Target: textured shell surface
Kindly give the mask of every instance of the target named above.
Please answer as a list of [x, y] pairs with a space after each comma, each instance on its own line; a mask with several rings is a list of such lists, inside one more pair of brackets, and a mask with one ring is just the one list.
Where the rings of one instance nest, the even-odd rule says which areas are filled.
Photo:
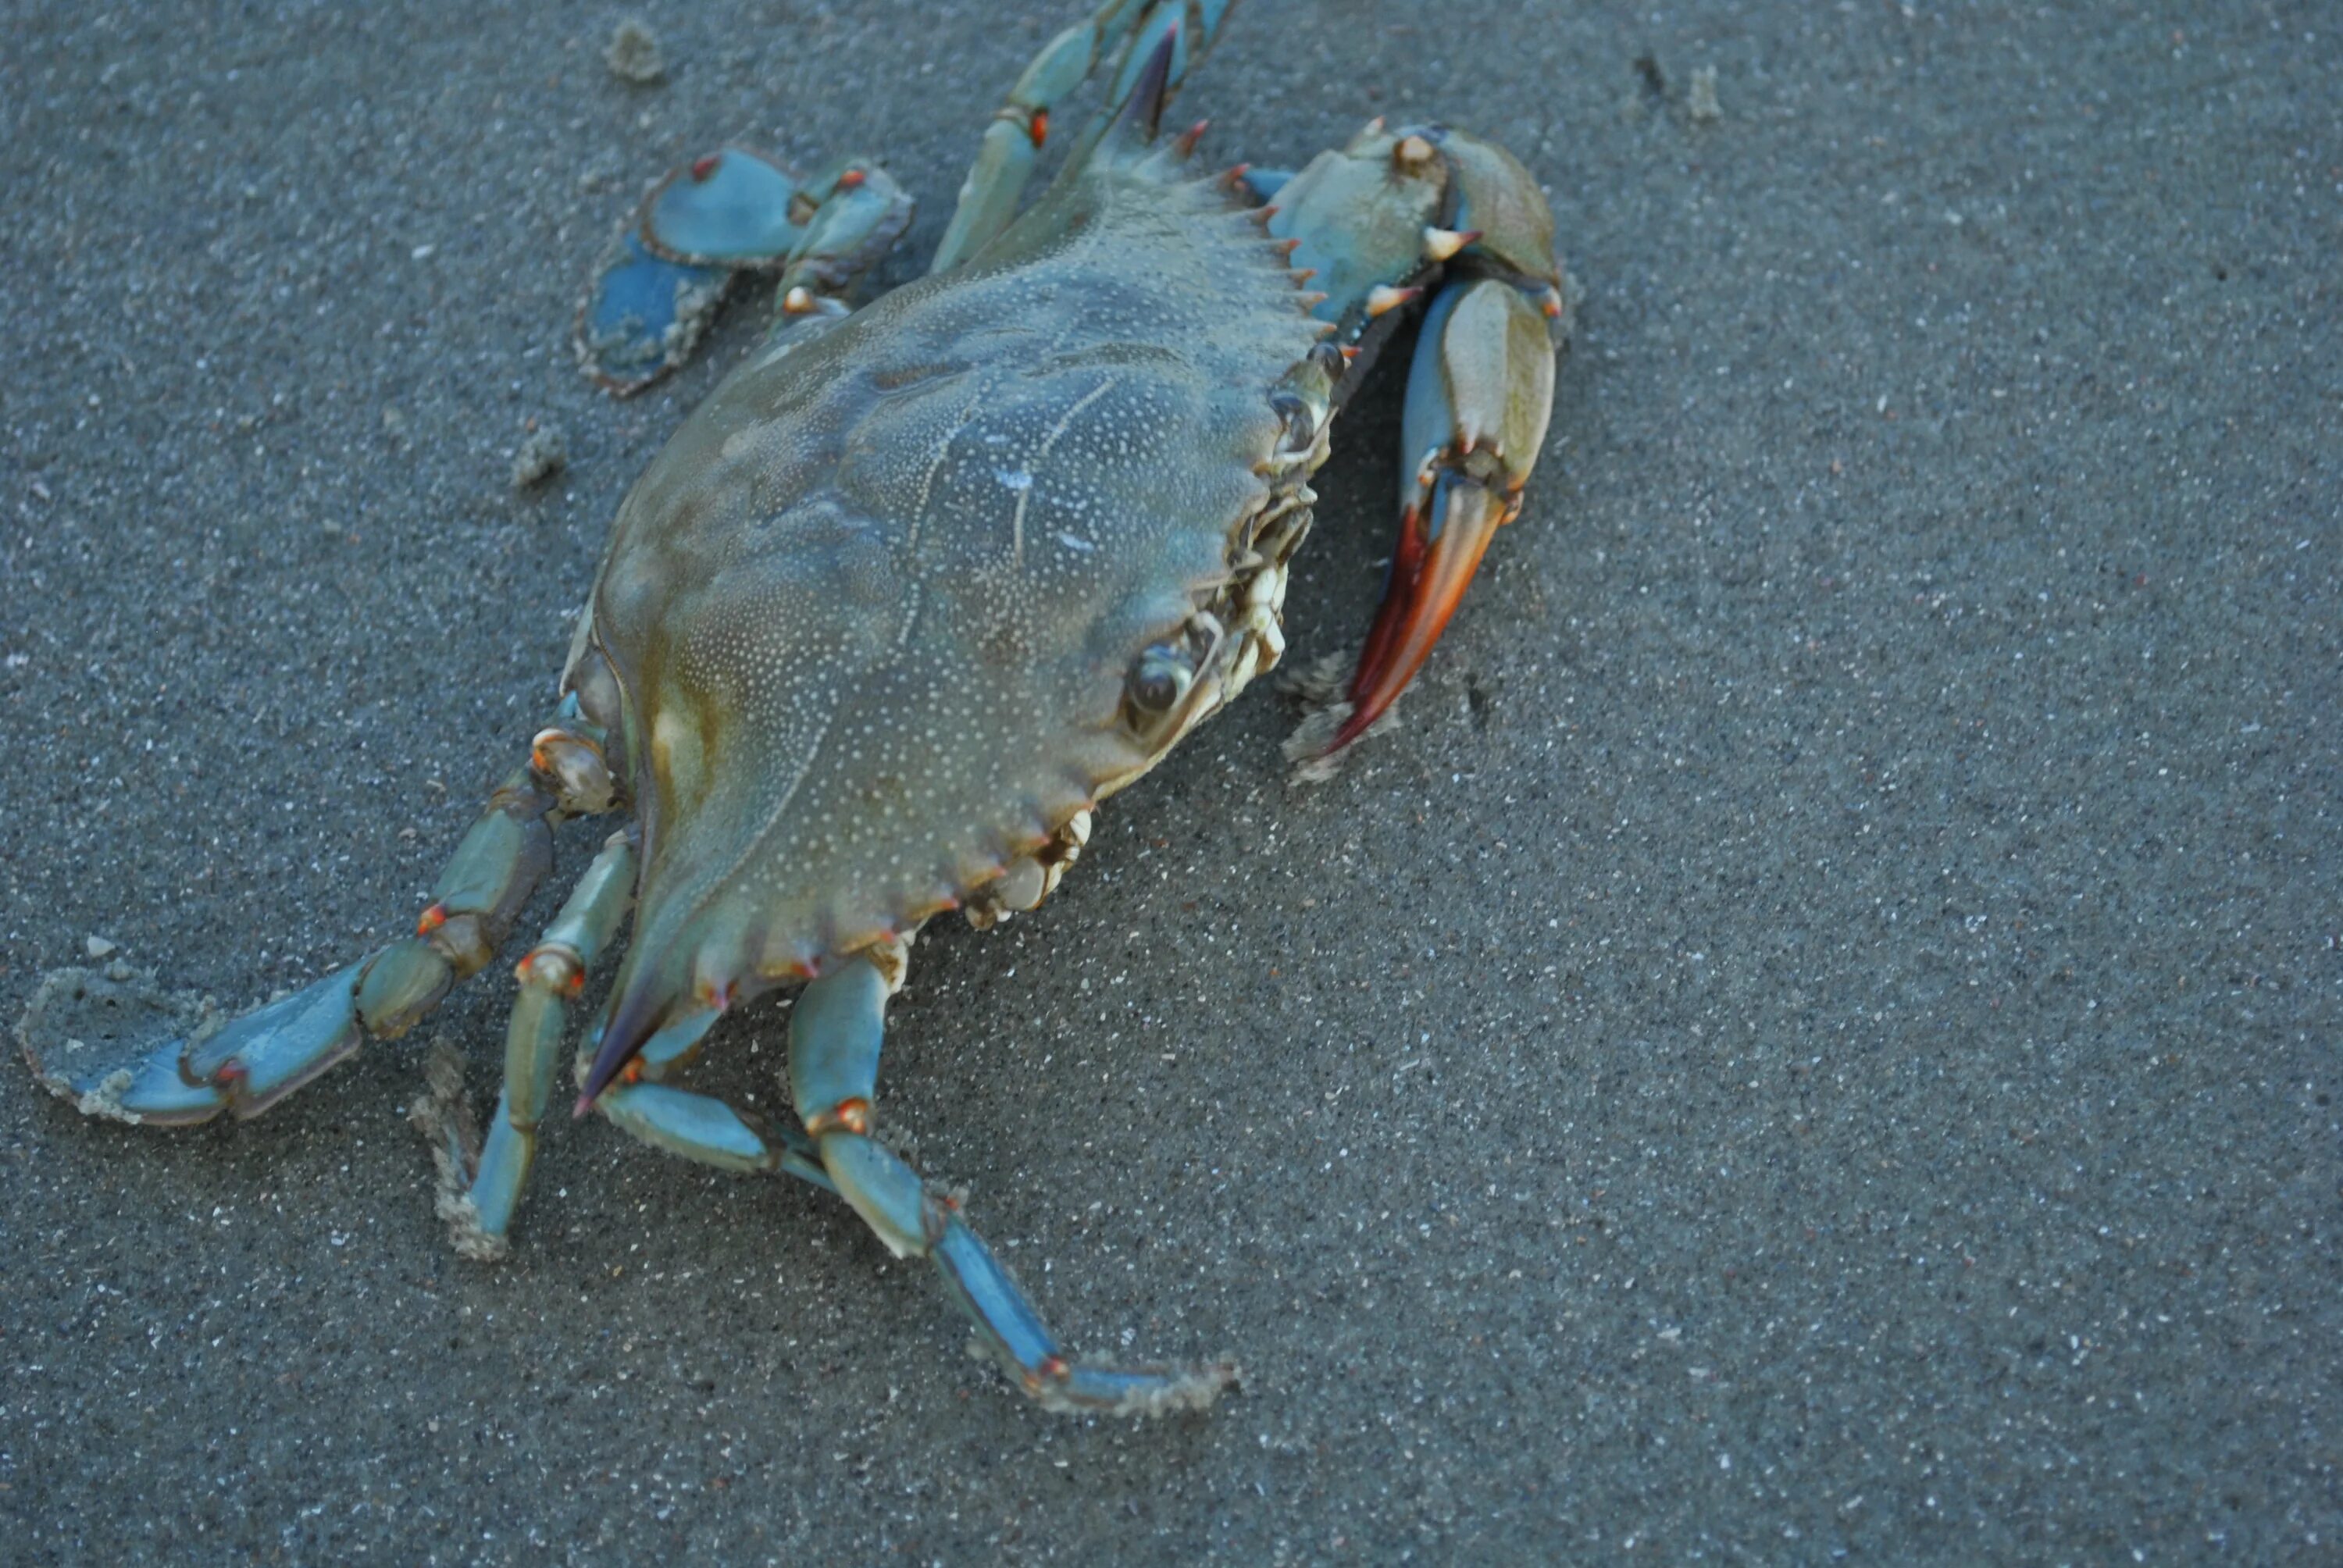
[[1282, 257], [1215, 186], [1181, 176], [1167, 160], [1101, 161], [1067, 176], [971, 266], [900, 288], [822, 332], [788, 331], [719, 385], [624, 502], [592, 600], [593, 635], [617, 673], [646, 849], [637, 957], [661, 969], [776, 979], [802, 973], [957, 901], [1155, 758], [1119, 719], [1127, 669], [1148, 646], [1175, 633], [1229, 571], [1249, 521], [1307, 475], [1266, 477], [1282, 427], [1267, 396], [1319, 338]]

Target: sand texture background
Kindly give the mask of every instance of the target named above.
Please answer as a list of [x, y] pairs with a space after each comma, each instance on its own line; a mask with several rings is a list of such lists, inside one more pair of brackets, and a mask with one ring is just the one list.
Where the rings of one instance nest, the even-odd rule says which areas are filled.
[[[1047, 1419], [1003, 1392], [919, 1265], [893, 1263], [839, 1204], [664, 1160], [598, 1123], [557, 1130], [507, 1264], [460, 1263], [429, 1212], [430, 1166], [404, 1119], [427, 1042], [375, 1049], [258, 1122], [164, 1136], [82, 1121], [11, 1062], [0, 1075], [0, 1521], [11, 1562], [982, 1562], [2286, 1561], [2338, 1551], [2338, 1198], [2343, 427], [2343, 15], [2321, 4], [1252, 4], [1187, 97], [1219, 158], [1294, 163], [1373, 115], [1447, 118], [1503, 138], [1547, 185], [1584, 299], [1536, 490], [1390, 734], [1326, 788], [1289, 790], [1275, 749], [1294, 715], [1261, 690], [1113, 805], [1061, 895], [995, 934], [939, 929], [895, 1010], [882, 1102], [1079, 1348], [1242, 1357], [1251, 1381], [1211, 1419], [1135, 1427]], [[618, 406], [576, 376], [566, 338], [582, 274], [644, 179], [722, 141], [880, 154], [924, 202], [891, 280], [917, 275], [990, 107], [1068, 10], [1005, 24], [990, 5], [652, 5], [665, 80], [629, 86], [602, 59], [619, 11], [538, 5], [10, 6], [0, 74], [8, 370], [0, 397], [0, 1015], [99, 936], [126, 962], [240, 1005], [344, 962], [407, 922], [478, 799], [537, 727], [618, 496], [753, 330], [743, 317], [671, 387]], [[1388, 542], [1398, 401], [1387, 389], [1347, 416], [1289, 606], [1296, 656], [1340, 648], [1365, 626]], [[784, 1012], [769, 1002], [723, 1026], [712, 1081], [772, 1107]], [[494, 970], [432, 1020], [486, 1092], [511, 985]], [[533, 421], [567, 440], [568, 467], [523, 492], [508, 469]]]

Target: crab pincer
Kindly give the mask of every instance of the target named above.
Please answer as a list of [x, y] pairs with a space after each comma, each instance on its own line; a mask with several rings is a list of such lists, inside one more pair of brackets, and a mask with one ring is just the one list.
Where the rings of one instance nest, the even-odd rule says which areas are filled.
[[1385, 593], [1348, 689], [1350, 713], [1332, 738], [1329, 752], [1347, 746], [1384, 713], [1416, 674], [1457, 608], [1497, 529], [1515, 518], [1551, 410], [1554, 356], [1543, 310], [1510, 281], [1484, 277], [1444, 289], [1427, 312], [1407, 390], [1402, 433], [1402, 517]]
[[1333, 759], [1385, 714], [1419, 670], [1461, 601], [1496, 529], [1516, 517], [1551, 415], [1557, 354], [1566, 346], [1565, 297], [1550, 213], [1530, 173], [1496, 145], [1437, 125], [1393, 129], [1377, 120], [1293, 176], [1276, 179], [1268, 232], [1295, 241], [1294, 262], [1325, 295], [1313, 312], [1333, 325], [1350, 366], [1336, 399], [1346, 397], [1400, 321], [1420, 305], [1423, 311], [1408, 378], [1401, 444], [1400, 523], [1383, 601], [1350, 678], [1337, 698], [1307, 722], [1286, 747], [1306, 779], [1325, 776]]

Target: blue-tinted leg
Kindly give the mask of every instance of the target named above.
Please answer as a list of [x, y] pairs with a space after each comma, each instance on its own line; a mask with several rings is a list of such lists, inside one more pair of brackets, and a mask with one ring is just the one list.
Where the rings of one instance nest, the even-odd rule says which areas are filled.
[[615, 1126], [653, 1147], [693, 1161], [736, 1172], [780, 1171], [834, 1193], [839, 1190], [820, 1165], [812, 1141], [793, 1128], [769, 1129], [714, 1098], [654, 1081], [638, 1081], [608, 1087], [594, 1104]]
[[39, 1058], [28, 1031], [27, 1055], [45, 1085], [87, 1114], [138, 1124], [183, 1127], [206, 1121], [224, 1110], [250, 1118], [357, 1050], [364, 1037], [353, 999], [367, 960], [231, 1020], [213, 1034], [192, 1042], [169, 1039], [126, 1067], [75, 1075], [52, 1070]]
[[736, 273], [734, 267], [675, 262], [651, 253], [631, 220], [602, 262], [577, 321], [576, 342], [581, 366], [588, 376], [615, 395], [627, 396], [645, 388], [687, 359], [706, 329]]
[[1055, 106], [1104, 65], [1116, 73], [1097, 121], [1085, 134], [1087, 146], [1130, 97], [1151, 56], [1168, 37], [1172, 48], [1163, 95], [1166, 101], [1212, 44], [1230, 7], [1231, 0], [1106, 0], [1089, 20], [1058, 33], [1031, 60], [990, 123], [959, 195], [958, 206], [930, 267], [931, 273], [946, 272], [974, 256], [1012, 224], [1048, 134]]
[[871, 962], [857, 961], [804, 989], [792, 1014], [789, 1078], [795, 1105], [833, 1186], [896, 1255], [929, 1256], [936, 1262], [948, 1293], [973, 1322], [979, 1342], [1039, 1403], [1052, 1411], [1149, 1415], [1207, 1406], [1237, 1375], [1228, 1362], [1191, 1369], [1150, 1367], [1124, 1371], [1073, 1363], [1064, 1355], [1026, 1297], [950, 1201], [930, 1191], [910, 1166], [871, 1138], [876, 1075], [890, 982]]
[[[662, 1151], [739, 1174], [779, 1171], [836, 1191], [819, 1163], [811, 1141], [793, 1127], [774, 1131], [713, 1097], [687, 1091], [663, 1081], [691, 1060], [722, 1010], [704, 1004], [682, 1006], [645, 1044], [620, 1081], [603, 1091], [593, 1105], [618, 1129]], [[581, 1076], [591, 1064], [596, 1041], [589, 1040], [578, 1056]]]
[[256, 1115], [354, 1053], [366, 1040], [395, 1040], [409, 1031], [456, 984], [486, 965], [551, 862], [552, 823], [560, 817], [608, 809], [612, 795], [598, 730], [583, 720], [573, 697], [536, 740], [530, 762], [504, 779], [444, 867], [413, 936], [400, 938], [359, 961], [231, 1020], [206, 1037], [166, 1040], [124, 1068], [84, 1073], [42, 1058], [42, 1041], [27, 1037], [26, 1051], [43, 1084], [89, 1114], [163, 1126], [193, 1125], [226, 1111], [241, 1119]]
[[[438, 1211], [449, 1223], [457, 1249], [468, 1257], [501, 1257], [509, 1226], [533, 1163], [538, 1128], [549, 1102], [569, 1000], [581, 990], [587, 971], [614, 937], [632, 895], [637, 857], [629, 836], [622, 831], [607, 841], [538, 942], [515, 969], [520, 986], [508, 1022], [503, 1085], [488, 1133], [475, 1161], [464, 1126], [444, 1090], [417, 1108], [417, 1120], [433, 1141], [443, 1180]], [[460, 1081], [448, 1088], [459, 1096]]]

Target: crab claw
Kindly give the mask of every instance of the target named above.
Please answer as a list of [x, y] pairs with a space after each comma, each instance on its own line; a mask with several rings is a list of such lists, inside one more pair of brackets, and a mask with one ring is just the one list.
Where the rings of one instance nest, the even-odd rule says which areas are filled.
[[1497, 528], [1513, 518], [1549, 420], [1555, 364], [1554, 342], [1538, 300], [1508, 279], [1484, 278], [1452, 283], [1428, 310], [1411, 371], [1403, 425], [1403, 511], [1384, 597], [1348, 688], [1348, 710], [1317, 757], [1329, 758], [1358, 738], [1386, 712], [1421, 668], [1457, 607]]
[[1419, 499], [1404, 508], [1385, 595], [1347, 692], [1351, 709], [1326, 749], [1329, 754], [1352, 743], [1388, 710], [1422, 666], [1458, 606], [1497, 527], [1511, 519], [1516, 502], [1478, 481], [1451, 470], [1432, 470]]

